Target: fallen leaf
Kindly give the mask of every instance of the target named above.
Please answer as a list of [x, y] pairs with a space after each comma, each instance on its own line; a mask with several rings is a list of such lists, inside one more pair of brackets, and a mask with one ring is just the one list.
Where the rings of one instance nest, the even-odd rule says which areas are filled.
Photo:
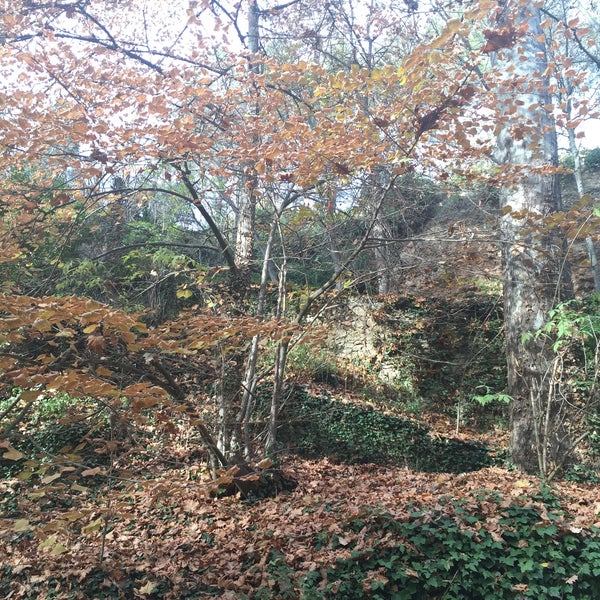
[[42, 483], [45, 484], [51, 483], [53, 481], [61, 477], [61, 473], [53, 473], [55, 474], [48, 475], [42, 478]]
[[58, 543], [52, 548], [52, 550], [50, 554], [54, 556], [57, 556], [62, 554], [68, 551], [62, 544]]
[[56, 544], [56, 535], [51, 535], [40, 543], [38, 546], [38, 549], [42, 549], [52, 547]]
[[13, 461], [17, 461], [22, 459], [26, 457], [20, 452], [9, 445], [8, 447], [8, 451], [6, 452], [2, 455], [4, 459], [12, 460]]
[[256, 467], [260, 469], [267, 469], [273, 466], [273, 464], [274, 464], [272, 460], [268, 458], [265, 458], [256, 464]]
[[156, 590], [157, 586], [158, 585], [154, 582], [148, 581], [145, 585], [138, 589], [138, 592], [143, 595], [147, 595], [151, 594]]
[[92, 476], [100, 474], [103, 472], [101, 467], [94, 467], [96, 468], [88, 469], [85, 470], [80, 474], [84, 477]]
[[26, 519], [17, 519], [14, 523], [13, 527], [13, 531], [21, 532], [23, 531], [27, 531], [31, 529], [29, 521]]
[[101, 529], [103, 525], [103, 519], [104, 518], [100, 517], [99, 518], [92, 522], [82, 528], [82, 533], [87, 534], [95, 532]]

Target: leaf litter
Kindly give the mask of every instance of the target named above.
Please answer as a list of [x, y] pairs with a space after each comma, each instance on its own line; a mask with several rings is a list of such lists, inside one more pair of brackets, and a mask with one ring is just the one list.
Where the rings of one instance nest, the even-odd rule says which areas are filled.
[[[231, 592], [242, 593], [273, 585], [270, 563], [275, 555], [282, 558], [297, 578], [309, 571], [335, 565], [337, 561], [369, 548], [373, 541], [366, 527], [356, 531], [346, 526], [372, 511], [384, 512], [402, 522], [416, 509], [451, 512], [456, 499], [486, 518], [482, 526], [500, 539], [498, 522], [503, 508], [515, 503], [538, 508], [541, 521], [548, 517], [546, 509], [537, 496], [544, 490], [537, 478], [497, 467], [463, 474], [418, 473], [409, 469], [370, 464], [362, 465], [337, 464], [329, 460], [311, 461], [291, 458], [282, 468], [299, 483], [293, 492], [253, 502], [242, 502], [239, 497], [213, 498], [204, 482], [187, 480], [180, 472], [165, 472], [159, 478], [88, 494], [67, 495], [65, 489], [58, 489], [53, 507], [41, 509], [47, 496], [28, 498], [27, 490], [6, 481], [0, 483], [2, 497], [19, 494], [19, 506], [10, 519], [0, 518], [0, 552], [3, 567], [19, 575], [9, 597], [25, 598], [25, 581], [56, 586], [56, 577], [62, 578], [65, 595], [70, 579], [86, 578], [90, 573], [90, 565], [95, 565], [112, 585], [122, 586], [134, 576], [139, 579], [135, 594], [143, 598], [158, 592], [161, 581], [169, 581], [169, 589], [159, 597], [176, 598], [186, 589], [205, 589], [207, 596], [229, 598]], [[600, 496], [596, 485], [560, 481], [551, 487], [565, 511], [563, 527], [572, 531], [600, 525]], [[393, 534], [387, 534], [389, 539], [378, 542], [393, 543]]]

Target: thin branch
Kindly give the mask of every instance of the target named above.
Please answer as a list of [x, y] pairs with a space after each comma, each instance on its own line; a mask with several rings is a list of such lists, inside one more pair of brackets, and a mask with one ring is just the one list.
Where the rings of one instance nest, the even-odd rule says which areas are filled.
[[259, 12], [263, 15], [268, 15], [282, 10], [300, 2], [302, 0], [291, 0], [286, 3], [278, 5], [275, 6], [268, 9], [264, 9]]
[[222, 254], [226, 261], [230, 269], [235, 273], [238, 269], [230, 245], [224, 237], [220, 229], [214, 221], [211, 216], [205, 208], [201, 199], [193, 183], [190, 178], [190, 170], [185, 166], [172, 164], [171, 166], [181, 175], [184, 184], [190, 195], [187, 199], [196, 207], [201, 214], [217, 240]]
[[354, 250], [344, 261], [332, 275], [329, 280], [311, 294], [307, 299], [304, 305], [299, 311], [295, 322], [299, 324], [304, 320], [314, 302], [332, 288], [333, 288], [338, 280], [347, 270], [349, 266], [356, 258], [367, 246], [370, 240], [370, 236], [387, 195], [392, 188], [397, 177], [392, 177], [385, 188], [380, 193], [380, 197], [371, 219], [362, 238]]
[[577, 28], [569, 26], [565, 19], [561, 19], [561, 18], [555, 15], [546, 8], [540, 8], [541, 12], [556, 22], [562, 24], [565, 28], [571, 32], [579, 48], [596, 67], [600, 70], [600, 58], [592, 54], [587, 48], [577, 33]]
[[216, 253], [220, 253], [219, 249], [212, 246], [191, 244], [172, 242], [168, 242], [150, 242], [130, 244], [111, 249], [91, 258], [90, 260], [100, 260], [110, 255], [119, 253], [138, 248], [153, 247], [177, 247], [196, 250], [208, 250]]

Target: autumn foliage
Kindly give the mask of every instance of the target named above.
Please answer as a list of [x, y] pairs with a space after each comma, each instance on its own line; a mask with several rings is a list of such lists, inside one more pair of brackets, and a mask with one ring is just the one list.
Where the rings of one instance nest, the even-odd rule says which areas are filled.
[[[538, 487], [537, 481], [495, 468], [463, 475], [426, 475], [403, 469], [370, 466], [341, 466], [326, 461], [298, 464], [292, 469], [300, 484], [293, 493], [242, 507], [237, 498], [210, 500], [211, 486], [169, 472], [164, 479], [136, 483], [116, 482], [109, 497], [81, 485], [70, 507], [60, 506], [63, 488], [56, 482], [45, 490], [45, 518], [39, 523], [35, 495], [22, 500], [34, 512], [14, 514], [10, 529], [3, 534], [3, 550], [11, 557], [7, 565], [16, 576], [12, 581], [2, 580], [2, 592], [22, 597], [55, 593], [61, 597], [121, 594], [143, 597], [250, 597], [295, 598], [311, 593], [319, 597], [384, 597], [402, 589], [399, 583], [405, 577], [405, 598], [420, 598], [419, 590], [428, 585], [434, 597], [444, 594], [452, 598], [464, 597], [477, 572], [498, 598], [512, 598], [516, 592], [540, 589], [534, 582], [556, 578], [558, 588], [577, 597], [593, 598], [600, 564], [600, 549], [591, 547], [574, 565], [561, 562], [560, 539], [570, 539], [571, 552], [579, 552], [579, 542], [597, 521], [597, 498], [592, 486], [562, 485], [556, 498]], [[510, 561], [500, 568], [490, 549], [469, 555], [480, 567], [477, 571], [460, 564], [461, 545], [453, 556], [453, 534], [447, 533], [446, 572], [433, 566], [437, 535], [443, 541], [444, 529], [435, 529], [438, 521], [452, 527], [477, 547], [495, 546], [505, 558], [531, 544], [532, 553], [522, 549], [520, 566], [532, 560], [520, 579]], [[349, 589], [346, 578], [335, 576], [354, 562], [354, 582]], [[2, 486], [9, 499], [23, 490], [20, 483]], [[424, 545], [431, 560], [420, 554], [415, 545]], [[53, 523], [52, 531], [40, 528], [49, 520]], [[534, 532], [540, 530], [541, 547]]]
[[[600, 561], [596, 540], [598, 507], [591, 488], [564, 484], [551, 493], [532, 479], [494, 466], [469, 475], [425, 474], [387, 465], [342, 465], [326, 460], [306, 461], [292, 455], [278, 437], [297, 381], [287, 377], [290, 353], [303, 346], [309, 354], [322, 347], [329, 333], [325, 317], [332, 306], [355, 290], [389, 294], [396, 264], [390, 248], [406, 242], [438, 203], [461, 196], [463, 181], [504, 188], [557, 175], [538, 149], [545, 132], [535, 117], [542, 110], [573, 129], [589, 114], [586, 101], [567, 115], [566, 106], [521, 101], [552, 77], [543, 94], [559, 94], [561, 76], [582, 87], [585, 77], [557, 47], [544, 73], [497, 68], [531, 33], [519, 18], [531, 8], [519, 1], [501, 8], [491, 0], [434, 6], [424, 15], [415, 2], [362, 5], [341, 1], [294, 0], [277, 4], [196, 0], [155, 7], [141, 0], [5, 1], [0, 22], [0, 378], [6, 400], [0, 415], [0, 451], [7, 478], [0, 482], [0, 592], [7, 597], [315, 598], [340, 597], [460, 597], [475, 585], [491, 589], [504, 577], [503, 598], [515, 593], [540, 595], [550, 564], [557, 563], [551, 595], [597, 593]], [[538, 236], [583, 230], [578, 216], [541, 219], [506, 205], [498, 217], [516, 222], [533, 246]], [[494, 151], [500, 133], [517, 143], [529, 141], [536, 161], [523, 165], [497, 158]], [[461, 560], [480, 540], [496, 563], [479, 581]], [[457, 550], [432, 565], [424, 550], [442, 548], [450, 531]], [[550, 23], [545, 29], [582, 39], [588, 33], [576, 23]], [[414, 428], [428, 448], [442, 448], [428, 428]], [[567, 540], [589, 568], [574, 565], [563, 550]], [[49, 416], [53, 402], [64, 402], [57, 415]], [[412, 189], [423, 183], [425, 201]], [[49, 436], [42, 445], [35, 429]], [[514, 563], [502, 563], [504, 549]]]

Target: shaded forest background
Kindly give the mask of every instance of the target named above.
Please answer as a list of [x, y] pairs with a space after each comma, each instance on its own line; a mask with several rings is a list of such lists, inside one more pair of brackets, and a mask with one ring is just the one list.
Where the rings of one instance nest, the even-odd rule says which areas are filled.
[[[465, 589], [487, 589], [494, 599], [567, 587], [578, 598], [593, 597], [600, 563], [600, 544], [578, 533], [596, 521], [599, 443], [595, 434], [579, 450], [578, 457], [552, 490], [506, 466], [507, 422], [498, 246], [493, 237], [497, 210], [492, 190], [483, 207], [472, 191], [458, 200], [435, 194], [435, 183], [426, 181], [427, 217], [395, 248], [402, 268], [392, 281], [393, 291], [379, 296], [368, 263], [359, 263], [326, 311], [315, 316], [312, 342], [299, 346], [290, 354], [290, 373], [277, 451], [259, 465], [262, 486], [254, 487], [256, 475], [223, 470], [209, 478], [210, 459], [189, 418], [153, 409], [134, 421], [93, 401], [61, 394], [43, 399], [18, 425], [8, 453], [1, 460], [3, 518], [14, 524], [2, 540], [12, 560], [3, 566], [0, 588], [9, 597], [123, 597], [320, 598], [407, 597], [461, 597]], [[148, 322], [157, 328], [189, 303], [222, 301], [216, 293], [208, 298], [188, 274], [187, 264], [198, 261], [203, 237], [167, 204], [149, 215], [124, 204], [122, 215], [99, 215], [84, 234], [62, 250], [61, 278], [44, 265], [44, 248], [40, 250], [34, 278], [22, 277], [21, 286], [44, 286], [45, 293], [78, 293], [146, 311]], [[583, 247], [574, 249], [577, 292], [595, 307], [590, 264]], [[266, 381], [260, 394], [255, 431], [260, 436], [267, 419], [270, 390]], [[203, 418], [210, 423], [211, 367], [197, 381], [206, 398]], [[545, 564], [551, 557], [567, 569], [551, 583]], [[556, 536], [570, 549], [549, 551], [548, 541]], [[35, 513], [44, 513], [44, 534], [35, 533]], [[587, 171], [588, 186], [596, 189], [600, 170]], [[218, 279], [220, 265], [205, 265], [207, 278]], [[306, 282], [298, 281], [290, 295], [305, 293]], [[568, 175], [563, 178], [565, 197], [573, 193]], [[34, 565], [29, 559], [39, 552], [46, 558]], [[3, 409], [20, 398], [15, 389]], [[102, 258], [90, 259], [91, 247]]]
[[[323, 391], [339, 400], [434, 424], [449, 435], [500, 436], [507, 425], [506, 364], [503, 348], [500, 249], [496, 231], [499, 211], [497, 189], [478, 185], [471, 189], [467, 182], [457, 184], [451, 194], [448, 185], [410, 175], [401, 180], [386, 204], [386, 218], [396, 234], [388, 240], [393, 264], [386, 295], [378, 292], [380, 277], [371, 254], [361, 254], [320, 310], [311, 318], [307, 343], [299, 343], [289, 356], [288, 394], [320, 395]], [[224, 265], [206, 237], [211, 236], [188, 205], [159, 196], [141, 208], [125, 194], [117, 204], [100, 207], [61, 242], [49, 234], [47, 243], [39, 245], [26, 264], [6, 267], [5, 280], [18, 287], [24, 295], [77, 295], [128, 311], [141, 311], [149, 328], [157, 328], [191, 308], [217, 308], [227, 302]], [[352, 231], [352, 220], [342, 222], [343, 230], [331, 233], [340, 240], [338, 249], [310, 239], [312, 229], [304, 224], [297, 231], [297, 248], [287, 248], [289, 310], [292, 315], [314, 288], [327, 281], [333, 272], [332, 255], [360, 233], [362, 218], [358, 214]], [[326, 403], [319, 411], [314, 405], [301, 419], [300, 429], [292, 424], [298, 416], [285, 415], [281, 424], [284, 440], [276, 454], [311, 448], [304, 429], [321, 422], [330, 405]], [[594, 286], [590, 261], [583, 240], [575, 240], [569, 254], [576, 296], [594, 306]], [[209, 361], [184, 376], [191, 378], [204, 398], [205, 417], [211, 422], [210, 404], [219, 364]], [[592, 150], [583, 177], [592, 196], [600, 189], [600, 151]], [[46, 399], [64, 422], [60, 429], [69, 429], [69, 404], [79, 400], [68, 396]], [[561, 177], [562, 195], [568, 207], [578, 201], [573, 177], [567, 173]], [[262, 396], [264, 425], [268, 415], [269, 374], [267, 353]], [[334, 453], [338, 437], [323, 433], [322, 451]], [[93, 410], [88, 421], [76, 422], [76, 432], [97, 428]], [[39, 441], [57, 424], [42, 422]], [[359, 445], [352, 456], [359, 461], [365, 449]], [[321, 237], [321, 230], [315, 225], [314, 236]], [[361, 458], [367, 462], [374, 457], [367, 453]], [[254, 421], [257, 436], [262, 423]], [[276, 290], [276, 274], [270, 285]]]

